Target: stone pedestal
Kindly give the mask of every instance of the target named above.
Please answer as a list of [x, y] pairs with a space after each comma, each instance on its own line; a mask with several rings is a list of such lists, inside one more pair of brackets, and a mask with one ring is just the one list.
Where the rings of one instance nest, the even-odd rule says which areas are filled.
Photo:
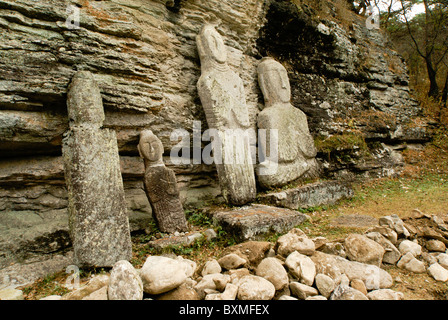
[[110, 267], [120, 260], [130, 260], [132, 253], [129, 225], [120, 166], [116, 136], [113, 130], [102, 128], [104, 114], [100, 92], [90, 72], [78, 72], [74, 77], [69, 87], [67, 104], [70, 123], [70, 129], [65, 135], [63, 141], [63, 153], [65, 176], [68, 194], [69, 227], [74, 249], [74, 264], [83, 267], [97, 266]]

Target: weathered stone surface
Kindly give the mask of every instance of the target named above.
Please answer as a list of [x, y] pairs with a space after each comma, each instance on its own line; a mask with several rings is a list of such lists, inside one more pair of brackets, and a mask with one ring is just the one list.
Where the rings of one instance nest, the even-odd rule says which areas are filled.
[[371, 300], [401, 300], [403, 299], [403, 295], [401, 292], [397, 292], [393, 290], [389, 289], [377, 289], [379, 290], [374, 290], [367, 293], [367, 297]]
[[269, 300], [273, 298], [275, 294], [275, 288], [273, 284], [269, 281], [261, 277], [252, 275], [248, 275], [241, 278], [238, 285], [239, 287], [237, 296], [239, 300]]
[[104, 118], [104, 114], [100, 91], [90, 72], [80, 71], [73, 78], [70, 84], [67, 99], [67, 104], [70, 123], [70, 127], [63, 140], [63, 153], [65, 176], [68, 196], [69, 225], [74, 251], [74, 263], [80, 266], [97, 266], [110, 267], [119, 260], [129, 260], [131, 256], [131, 247], [129, 223], [126, 210], [126, 206], [115, 132], [109, 129], [102, 128]]
[[409, 237], [410, 235], [409, 231], [405, 228], [403, 220], [400, 218], [395, 214], [393, 214], [393, 215], [381, 217], [379, 221], [380, 226], [386, 226], [392, 229], [397, 232], [398, 235], [402, 235], [405, 237]]
[[195, 289], [190, 285], [186, 283], [185, 283], [172, 290], [162, 294], [157, 297], [157, 300], [199, 300], [199, 295]]
[[24, 298], [22, 290], [11, 288], [5, 288], [0, 290], [0, 300], [24, 300]]
[[288, 255], [285, 261], [285, 265], [287, 266], [289, 273], [301, 282], [309, 286], [310, 286], [314, 283], [314, 279], [316, 274], [316, 268], [314, 263], [309, 257], [298, 252], [295, 251]]
[[378, 266], [380, 266], [385, 252], [384, 248], [376, 242], [363, 235], [357, 234], [350, 234], [345, 238], [344, 245], [346, 249], [347, 255], [350, 260], [371, 264]]
[[383, 247], [385, 251], [382, 260], [383, 263], [394, 264], [399, 260], [401, 256], [401, 252], [384, 236], [380, 233], [378, 232], [370, 232], [366, 234], [366, 238], [367, 237], [373, 240], [379, 244]]
[[368, 299], [364, 294], [357, 290], [351, 287], [344, 285], [338, 285], [334, 290], [330, 297], [330, 300], [368, 300]]
[[425, 245], [428, 250], [428, 251], [437, 252], [445, 252], [446, 249], [446, 245], [441, 241], [433, 239], [429, 240], [428, 240]]
[[227, 231], [233, 234], [241, 240], [256, 240], [265, 237], [274, 232], [280, 233], [285, 232], [307, 220], [308, 216], [299, 212], [292, 210], [257, 204], [252, 205], [225, 211], [220, 211], [212, 213], [213, 219]]
[[267, 257], [272, 245], [270, 242], [264, 241], [247, 241], [242, 243], [231, 246], [225, 249], [224, 254], [234, 253], [240, 256], [248, 261], [251, 266], [256, 266], [266, 257]]
[[437, 255], [437, 260], [440, 265], [447, 269], [448, 269], [448, 254], [444, 253], [440, 253], [442, 254]]
[[353, 196], [353, 191], [351, 187], [346, 184], [335, 181], [327, 181], [323, 182], [318, 182], [295, 188], [291, 188], [283, 191], [264, 194], [259, 197], [262, 202], [266, 204], [278, 206], [295, 210], [302, 208], [308, 208], [317, 206], [334, 204], [341, 199], [350, 198]]
[[221, 273], [222, 269], [219, 263], [216, 259], [212, 259], [212, 260], [207, 261], [204, 265], [202, 269], [201, 274], [203, 276], [210, 274], [212, 274]]
[[234, 253], [230, 253], [218, 259], [218, 262], [221, 267], [228, 270], [235, 269], [236, 269], [242, 266], [247, 263], [247, 260]]
[[295, 228], [286, 234], [279, 237], [276, 242], [275, 246], [277, 253], [281, 255], [286, 257], [293, 252], [296, 251], [299, 253], [306, 255], [312, 255], [315, 251], [315, 246], [313, 241], [307, 237], [305, 233], [297, 228]]
[[341, 257], [334, 257], [334, 260], [341, 273], [346, 275], [350, 280], [355, 279], [360, 279], [365, 283], [368, 290], [376, 289], [381, 288], [390, 288], [393, 284], [393, 280], [390, 274], [386, 271], [374, 265], [362, 263], [356, 261], [352, 261], [345, 259]]
[[428, 272], [435, 280], [444, 282], [448, 281], [448, 270], [443, 267], [438, 263], [433, 263], [435, 264], [430, 265], [428, 269], [427, 270]]
[[282, 186], [301, 177], [305, 174], [309, 177], [317, 176], [319, 168], [315, 158], [317, 153], [312, 136], [310, 135], [306, 116], [300, 109], [292, 107], [290, 102], [291, 92], [290, 84], [286, 70], [280, 63], [269, 57], [264, 57], [258, 65], [258, 80], [265, 102], [263, 110], [258, 114], [257, 121], [258, 130], [265, 130], [267, 136], [258, 140], [262, 154], [260, 162], [257, 168], [257, 175], [260, 185], [266, 188]]
[[221, 293], [216, 293], [208, 294], [205, 298], [205, 300], [235, 300], [237, 296], [239, 287], [237, 285], [230, 283], [229, 282], [226, 286], [225, 290]]
[[243, 81], [227, 64], [227, 54], [223, 39], [212, 25], [206, 23], [196, 38], [201, 65], [201, 75], [197, 84], [198, 91], [205, 113], [209, 129], [214, 129], [213, 136], [214, 162], [216, 166], [223, 196], [227, 202], [236, 205], [243, 205], [254, 200], [256, 196], [256, 188], [255, 175], [252, 163], [250, 141], [250, 124]]
[[166, 168], [163, 159], [164, 148], [160, 140], [155, 136], [151, 130], [145, 130], [141, 132], [138, 148], [140, 155], [144, 159], [145, 169], [144, 184], [146, 193], [151, 206], [153, 215], [161, 232], [166, 232], [170, 233], [187, 231], [188, 227], [182, 204], [179, 197], [179, 191], [173, 170]]
[[220, 274], [215, 273], [217, 274], [210, 274], [203, 276], [203, 277], [194, 287], [197, 292], [201, 300], [202, 299], [207, 295], [207, 290], [217, 290], [221, 289], [221, 291], [223, 290], [230, 281], [232, 276], [228, 275]]
[[403, 240], [400, 244], [398, 248], [403, 255], [408, 253], [408, 252], [412, 253], [414, 257], [418, 256], [421, 254], [422, 250], [421, 246], [417, 243], [409, 240]]
[[289, 283], [288, 275], [280, 260], [273, 257], [269, 257], [262, 260], [259, 264], [256, 269], [256, 275], [264, 278], [271, 282], [274, 286], [277, 291], [282, 289], [288, 285]]
[[178, 287], [187, 279], [185, 272], [185, 268], [179, 261], [167, 257], [157, 256], [149, 256], [141, 269], [140, 274], [143, 284], [144, 292], [151, 294], [160, 294], [169, 291]]
[[363, 281], [359, 279], [354, 279], [350, 281], [350, 287], [351, 287], [359, 291], [365, 295], [367, 295], [367, 289], [365, 284], [364, 281]]
[[107, 286], [109, 282], [109, 276], [107, 275], [97, 275], [90, 280], [84, 285], [77, 289], [69, 293], [62, 296], [61, 300], [81, 300], [85, 297], [102, 288]]
[[315, 283], [318, 290], [321, 295], [327, 298], [329, 298], [332, 292], [335, 288], [335, 283], [333, 279], [325, 274], [320, 273], [316, 275], [315, 279]]
[[107, 292], [107, 296], [109, 300], [143, 300], [143, 284], [141, 279], [137, 272], [134, 268], [129, 262], [125, 260], [121, 260], [114, 264], [110, 276]]
[[416, 273], [422, 273], [426, 271], [426, 269], [425, 264], [421, 261], [415, 258], [412, 252], [406, 252], [408, 253], [404, 254], [398, 262], [397, 265], [399, 268], [403, 268], [409, 271]]
[[304, 300], [311, 296], [315, 296], [319, 294], [318, 290], [316, 288], [297, 282], [291, 282], [289, 286], [290, 286], [291, 293], [299, 299]]
[[108, 300], [108, 287], [107, 285], [97, 290], [82, 298], [81, 300]]

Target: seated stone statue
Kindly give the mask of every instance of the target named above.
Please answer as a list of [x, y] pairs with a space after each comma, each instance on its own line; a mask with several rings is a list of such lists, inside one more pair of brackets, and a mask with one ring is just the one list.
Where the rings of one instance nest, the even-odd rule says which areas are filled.
[[314, 141], [309, 131], [306, 115], [299, 109], [292, 106], [290, 102], [291, 92], [287, 71], [280, 63], [269, 57], [264, 57], [258, 65], [258, 78], [260, 87], [264, 96], [265, 104], [264, 108], [259, 114], [257, 120], [258, 129], [266, 129], [266, 139], [260, 139], [259, 144], [264, 158], [257, 168], [257, 174], [260, 185], [265, 188], [282, 186], [301, 177], [306, 173], [317, 171], [317, 163], [315, 159], [317, 150], [314, 145]]
[[179, 191], [174, 171], [165, 167], [162, 157], [164, 149], [160, 140], [155, 136], [151, 130], [143, 130], [140, 135], [140, 140], [138, 146], [139, 154], [144, 160], [145, 170], [144, 183], [145, 191], [153, 211], [153, 215], [161, 232], [172, 233], [176, 231], [182, 232], [187, 230], [187, 223], [185, 215], [179, 196]]

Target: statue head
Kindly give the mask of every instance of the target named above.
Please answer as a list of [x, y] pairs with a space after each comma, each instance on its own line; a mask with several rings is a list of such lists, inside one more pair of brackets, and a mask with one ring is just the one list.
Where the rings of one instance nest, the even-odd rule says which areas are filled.
[[291, 93], [290, 85], [287, 72], [284, 66], [272, 58], [268, 57], [264, 57], [258, 65], [257, 72], [258, 70], [258, 82], [264, 97], [266, 107], [281, 103], [281, 104], [290, 103]]
[[140, 138], [138, 146], [138, 150], [141, 157], [145, 159], [145, 164], [154, 165], [159, 164], [163, 164], [163, 158], [162, 158], [164, 150], [163, 144], [157, 136], [155, 136], [151, 130], [145, 129], [140, 134]]
[[86, 124], [90, 124], [98, 126], [102, 126], [105, 117], [100, 90], [92, 74], [88, 71], [78, 71], [72, 79], [68, 89], [67, 100], [68, 115], [71, 124], [79, 125]]
[[201, 31], [196, 38], [197, 45], [200, 58], [201, 62], [201, 66], [212, 67], [226, 66], [227, 57], [226, 48], [224, 44], [223, 40], [221, 36], [211, 24], [207, 24], [203, 26]]

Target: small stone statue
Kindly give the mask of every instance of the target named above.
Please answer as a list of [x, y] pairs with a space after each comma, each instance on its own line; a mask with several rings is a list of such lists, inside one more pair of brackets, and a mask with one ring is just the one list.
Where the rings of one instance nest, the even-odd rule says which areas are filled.
[[254, 169], [252, 162], [250, 146], [250, 128], [248, 110], [246, 102], [243, 82], [239, 76], [227, 66], [227, 55], [225, 46], [222, 38], [212, 25], [205, 25], [196, 39], [201, 63], [201, 76], [197, 84], [198, 92], [205, 112], [208, 125], [210, 129], [214, 129], [217, 135], [212, 142], [214, 150], [214, 158], [222, 194], [226, 201], [234, 205], [243, 205], [256, 199], [256, 185]]
[[[317, 151], [309, 131], [306, 115], [299, 109], [292, 106], [290, 102], [291, 92], [287, 71], [280, 63], [269, 57], [264, 57], [258, 65], [258, 72], [259, 84], [265, 100], [265, 107], [259, 114], [257, 120], [258, 129], [265, 129], [267, 138], [259, 141], [265, 158], [259, 165], [257, 169], [257, 175], [260, 185], [266, 188], [282, 186], [307, 174], [313, 175], [317, 171], [318, 165], [315, 159]], [[272, 145], [272, 141], [277, 142]], [[276, 159], [272, 159], [273, 154]]]
[[154, 217], [161, 232], [173, 233], [177, 231], [183, 232], [188, 230], [186, 218], [179, 196], [179, 191], [175, 175], [173, 171], [165, 166], [162, 157], [164, 150], [162, 143], [153, 133], [151, 130], [142, 130], [138, 146], [139, 154], [144, 160], [145, 169], [144, 182], [145, 190], [153, 212]]
[[74, 264], [83, 267], [112, 267], [118, 260], [130, 260], [132, 256], [131, 238], [119, 158], [116, 134], [114, 130], [102, 128], [105, 117], [100, 91], [91, 73], [87, 71], [80, 71], [75, 74], [68, 88], [67, 102], [69, 122], [69, 129], [65, 134], [62, 148], [68, 197], [69, 228], [74, 250]]

